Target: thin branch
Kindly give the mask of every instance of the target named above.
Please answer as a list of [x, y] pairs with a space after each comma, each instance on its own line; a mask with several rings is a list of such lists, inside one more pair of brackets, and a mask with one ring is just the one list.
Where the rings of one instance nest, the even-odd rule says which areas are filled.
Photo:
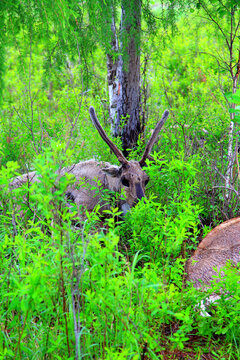
[[41, 131], [40, 145], [39, 148], [40, 152], [42, 149], [43, 139], [43, 135], [44, 131], [42, 123], [41, 118], [39, 111], [39, 107], [37, 105], [37, 110], [39, 122], [40, 127]]
[[200, 3], [202, 6], [204, 10], [209, 17], [212, 22], [214, 22], [219, 29], [226, 41], [228, 47], [230, 50], [230, 45], [227, 37], [223, 30], [219, 24], [213, 17], [207, 7], [203, 1], [200, 1]]
[[39, 153], [36, 146], [35, 138], [33, 130], [33, 129], [32, 125], [31, 128], [28, 124], [23, 118], [20, 114], [18, 110], [14, 107], [16, 106], [13, 106], [14, 111], [15, 111], [23, 123], [27, 128], [30, 132], [32, 137], [32, 143], [35, 151], [38, 156]]
[[233, 25], [234, 13], [234, 9], [232, 9], [231, 12], [231, 23], [230, 40], [230, 46], [229, 51], [230, 60], [229, 62], [231, 75], [233, 79], [234, 77], [233, 72], [233, 68], [232, 64], [233, 60]]
[[[68, 329], [67, 312], [66, 297], [65, 290], [65, 286], [63, 272], [63, 264], [62, 255], [60, 255], [60, 274], [61, 288], [61, 292], [63, 303], [63, 314], [65, 322], [66, 339], [68, 352], [68, 356], [70, 357], [70, 351], [69, 334]], [[63, 235], [61, 230], [61, 246], [63, 246]]]
[[[79, 101], [79, 99], [74, 86], [72, 82], [70, 81], [71, 86], [74, 93], [75, 98], [78, 105], [78, 112], [76, 116], [75, 120], [72, 124], [70, 131], [69, 137], [64, 151], [65, 155], [69, 147], [71, 138], [72, 138], [73, 134], [73, 132], [78, 122], [81, 111], [82, 105], [83, 100], [84, 92], [81, 93], [81, 97]], [[81, 61], [79, 46], [77, 39], [76, 38], [77, 44], [77, 48], [79, 57], [79, 61]], [[82, 90], [84, 87], [83, 78], [82, 74], [82, 70], [81, 73]]]
[[230, 186], [231, 187], [221, 186], [212, 186], [211, 189], [220, 188], [227, 189], [233, 192], [239, 197], [239, 192], [232, 187]]
[[[90, 239], [85, 239], [84, 233], [86, 221], [85, 222], [82, 229], [81, 239], [82, 237], [82, 248], [81, 259], [76, 262], [75, 259], [74, 249], [76, 248], [75, 244], [71, 244], [69, 239], [69, 245], [71, 254], [72, 264], [71, 290], [72, 303], [73, 317], [74, 323], [75, 345], [76, 350], [75, 353], [75, 359], [78, 360], [81, 358], [81, 348], [79, 343], [79, 339], [81, 328], [81, 322], [79, 317], [80, 311], [80, 302], [79, 287], [82, 276], [85, 270], [85, 265], [87, 250]], [[77, 236], [76, 241], [80, 235], [80, 232]], [[80, 264], [79, 268], [76, 263]]]
[[[213, 54], [205, 51], [199, 51], [198, 54], [204, 54], [209, 55], [213, 57], [214, 57], [218, 64], [219, 68], [225, 69], [221, 64], [219, 60], [216, 55]], [[229, 69], [229, 65], [224, 61], [223, 61], [227, 66]], [[222, 60], [219, 54], [218, 55], [220, 58]]]
[[[237, 190], [233, 189], [235, 188], [229, 184], [228, 186], [224, 185], [226, 186], [219, 186], [219, 187], [227, 189], [233, 191], [231, 192], [235, 192], [237, 196], [239, 196], [239, 192], [238, 194]], [[214, 167], [215, 170], [226, 183], [227, 179], [217, 168], [218, 167]]]
[[16, 359], [18, 349], [20, 345], [21, 340], [25, 327], [29, 311], [29, 308], [26, 313], [23, 325], [22, 330], [19, 337], [17, 345], [15, 351], [14, 360]]
[[20, 115], [19, 111], [14, 107], [16, 106], [13, 106], [14, 111], [15, 111], [23, 123], [27, 128], [30, 132], [31, 130], [31, 129], [25, 120], [22, 119], [24, 118]]
[[235, 65], [237, 68], [236, 73], [234, 79], [234, 81], [237, 81], [238, 78], [240, 73], [240, 50], [239, 48], [239, 52], [238, 61], [236, 65]]
[[238, 137], [236, 137], [235, 150], [236, 161], [237, 169], [237, 179], [240, 180], [240, 171], [239, 167], [238, 154]]
[[172, 109], [172, 103], [168, 95], [167, 89], [165, 84], [164, 77], [162, 74], [162, 78], [164, 90], [165, 96], [169, 105], [170, 109], [170, 111], [176, 123], [180, 125], [177, 120], [174, 112]]
[[218, 0], [220, 3], [227, 11], [228, 12], [230, 13], [230, 10], [225, 6], [221, 0]]
[[233, 42], [234, 42], [236, 35], [240, 25], [240, 20], [239, 18], [238, 24], [237, 24], [233, 38]]

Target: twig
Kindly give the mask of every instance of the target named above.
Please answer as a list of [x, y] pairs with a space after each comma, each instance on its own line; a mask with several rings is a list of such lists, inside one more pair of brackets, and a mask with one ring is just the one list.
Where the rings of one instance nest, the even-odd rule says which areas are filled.
[[[68, 331], [67, 314], [66, 316], [67, 311], [66, 302], [65, 287], [63, 273], [63, 266], [62, 255], [60, 255], [60, 274], [61, 284], [61, 288], [63, 303], [63, 313], [65, 321], [66, 338], [68, 351], [68, 357], [70, 357], [70, 352], [69, 335]], [[61, 230], [61, 246], [63, 245], [62, 232]]]
[[233, 42], [234, 42], [236, 35], [240, 24], [240, 20], [239, 18], [238, 24], [237, 24], [233, 38]]
[[211, 21], [215, 23], [219, 29], [226, 41], [228, 47], [230, 50], [230, 45], [227, 37], [223, 30], [219, 24], [212, 16], [210, 12], [204, 2], [205, 1], [200, 1], [201, 6], [202, 6], [206, 13], [209, 17]]
[[37, 109], [38, 115], [39, 123], [41, 131], [40, 146], [39, 145], [40, 151], [42, 150], [43, 138], [43, 134], [44, 132], [42, 123], [41, 118], [39, 111], [39, 107], [37, 105]]
[[229, 190], [233, 192], [238, 196], [239, 196], [239, 193], [234, 188], [230, 186], [231, 187], [221, 186], [212, 186], [211, 189], [218, 188], [228, 189]]
[[236, 141], [236, 158], [237, 172], [238, 175], [237, 176], [240, 181], [240, 176], [239, 163], [238, 158], [237, 143], [237, 139]]
[[[75, 120], [72, 124], [70, 131], [69, 137], [64, 151], [65, 155], [69, 147], [71, 138], [72, 138], [73, 134], [73, 132], [76, 126], [79, 119], [79, 118], [81, 111], [83, 99], [83, 91], [81, 94], [81, 98], [79, 102], [78, 96], [76, 93], [75, 88], [72, 81], [71, 80], [73, 79], [70, 79], [70, 83], [75, 96], [76, 102], [77, 100], [78, 108], [78, 112], [76, 116]], [[77, 41], [77, 47], [79, 55], [79, 60], [80, 58], [79, 45]], [[83, 81], [83, 76], [81, 76], [82, 85], [82, 89], [84, 88]]]
[[31, 83], [32, 71], [31, 73], [32, 65], [32, 29], [31, 27], [30, 36], [30, 47], [29, 66], [29, 75], [28, 88], [30, 101], [31, 113], [31, 131], [32, 139], [35, 151], [37, 155], [39, 154], [35, 140], [34, 131], [33, 133], [34, 123], [34, 112], [33, 107], [34, 101], [38, 93], [36, 95], [34, 99], [32, 98]]
[[16, 220], [15, 213], [15, 206], [16, 205], [12, 204], [13, 209], [12, 212], [12, 217], [13, 233], [13, 237], [15, 240], [15, 237], [17, 234]]
[[[85, 270], [85, 260], [88, 246], [90, 239], [85, 239], [84, 235], [85, 223], [82, 229], [82, 251], [80, 265], [80, 270], [76, 265], [73, 249], [76, 247], [71, 244], [69, 238], [69, 245], [71, 250], [72, 266], [71, 292], [72, 302], [73, 316], [74, 324], [75, 346], [76, 351], [75, 352], [75, 359], [78, 360], [81, 358], [81, 348], [79, 342], [79, 337], [81, 329], [81, 323], [79, 319], [80, 309], [80, 305], [79, 286], [82, 276]], [[77, 241], [79, 234], [76, 240]]]
[[[233, 187], [229, 184], [228, 186], [219, 186], [217, 187], [225, 188], [232, 191], [236, 193], [237, 196], [239, 196], [239, 192], [238, 194], [237, 190], [233, 189], [235, 188]], [[226, 182], [226, 177], [216, 168], [218, 167], [214, 167], [215, 171], [220, 175], [222, 179]]]
[[172, 109], [172, 103], [168, 95], [166, 85], [165, 87], [165, 83], [163, 75], [162, 74], [162, 79], [163, 83], [165, 96], [168, 102], [170, 108], [171, 114], [172, 114], [175, 121], [175, 122], [179, 124], [176, 119], [176, 117], [174, 111]]
[[16, 359], [18, 349], [20, 345], [21, 340], [23, 333], [26, 323], [29, 311], [29, 308], [26, 313], [23, 325], [22, 330], [19, 337], [17, 345], [15, 351], [14, 360]]

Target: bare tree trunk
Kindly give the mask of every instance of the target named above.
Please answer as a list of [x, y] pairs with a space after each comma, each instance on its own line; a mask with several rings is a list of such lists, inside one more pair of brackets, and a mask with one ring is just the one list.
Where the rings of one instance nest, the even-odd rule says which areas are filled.
[[[229, 130], [228, 154], [228, 164], [226, 174], [226, 179], [225, 183], [226, 191], [226, 196], [225, 194], [226, 199], [229, 199], [231, 195], [231, 187], [232, 177], [232, 173], [234, 162], [234, 158], [235, 158], [233, 150], [233, 146], [234, 126], [234, 121], [235, 114], [231, 112], [230, 116], [231, 120]], [[237, 71], [235, 76], [233, 76], [233, 72], [230, 73], [232, 73], [233, 81], [233, 88], [232, 93], [235, 94], [237, 89], [237, 83], [240, 72], [240, 49], [239, 52], [239, 56], [237, 66]], [[237, 106], [233, 103], [231, 107], [233, 110]], [[231, 50], [230, 53], [231, 55]]]
[[141, 0], [122, 0], [121, 36], [121, 51], [122, 55], [119, 58], [119, 67], [118, 78], [119, 82], [118, 87], [117, 118], [115, 129], [115, 134], [120, 135], [121, 133], [124, 156], [128, 153], [127, 149], [135, 148], [141, 130], [139, 114], [140, 110], [140, 39], [141, 17]]
[[142, 75], [140, 91], [140, 98], [141, 118], [141, 132], [144, 132], [145, 125], [148, 119], [148, 110], [147, 101], [149, 94], [148, 84], [147, 79], [147, 70], [149, 58], [149, 54], [146, 54], [144, 58], [144, 65]]
[[118, 136], [117, 135], [115, 131], [116, 126], [117, 110], [118, 87], [118, 80], [117, 76], [118, 72], [119, 61], [118, 57], [114, 57], [113, 54], [117, 54], [119, 49], [118, 48], [118, 41], [116, 31], [114, 12], [112, 10], [112, 21], [111, 25], [112, 39], [111, 44], [112, 52], [111, 54], [107, 54], [107, 64], [108, 78], [109, 100], [109, 116], [111, 124], [111, 131], [114, 136]]
[[[227, 166], [225, 187], [226, 189], [226, 199], [229, 199], [231, 194], [231, 190], [232, 173], [234, 160], [233, 155], [233, 150], [232, 146], [233, 142], [234, 124], [234, 122], [232, 121], [230, 122], [229, 133], [228, 152], [228, 158], [227, 156], [228, 162], [228, 166]], [[231, 118], [232, 120], [232, 115], [234, 114], [231, 114]]]

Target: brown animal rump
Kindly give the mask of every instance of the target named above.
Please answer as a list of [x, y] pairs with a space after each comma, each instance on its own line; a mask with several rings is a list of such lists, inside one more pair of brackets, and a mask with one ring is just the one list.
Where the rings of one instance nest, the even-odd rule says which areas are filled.
[[215, 228], [201, 241], [193, 255], [186, 263], [187, 280], [193, 282], [196, 288], [201, 288], [204, 284], [209, 285], [211, 280], [213, 280], [213, 275], [217, 275], [213, 268], [216, 267], [218, 272], [226, 265], [227, 261], [231, 261], [232, 264], [236, 266], [240, 261], [240, 216], [229, 220], [219, 225]]

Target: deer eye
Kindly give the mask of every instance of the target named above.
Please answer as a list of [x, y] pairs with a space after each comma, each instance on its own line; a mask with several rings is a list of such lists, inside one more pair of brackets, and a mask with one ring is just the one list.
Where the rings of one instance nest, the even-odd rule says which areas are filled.
[[129, 187], [129, 180], [128, 180], [124, 177], [122, 177], [121, 180], [122, 184], [127, 187]]

